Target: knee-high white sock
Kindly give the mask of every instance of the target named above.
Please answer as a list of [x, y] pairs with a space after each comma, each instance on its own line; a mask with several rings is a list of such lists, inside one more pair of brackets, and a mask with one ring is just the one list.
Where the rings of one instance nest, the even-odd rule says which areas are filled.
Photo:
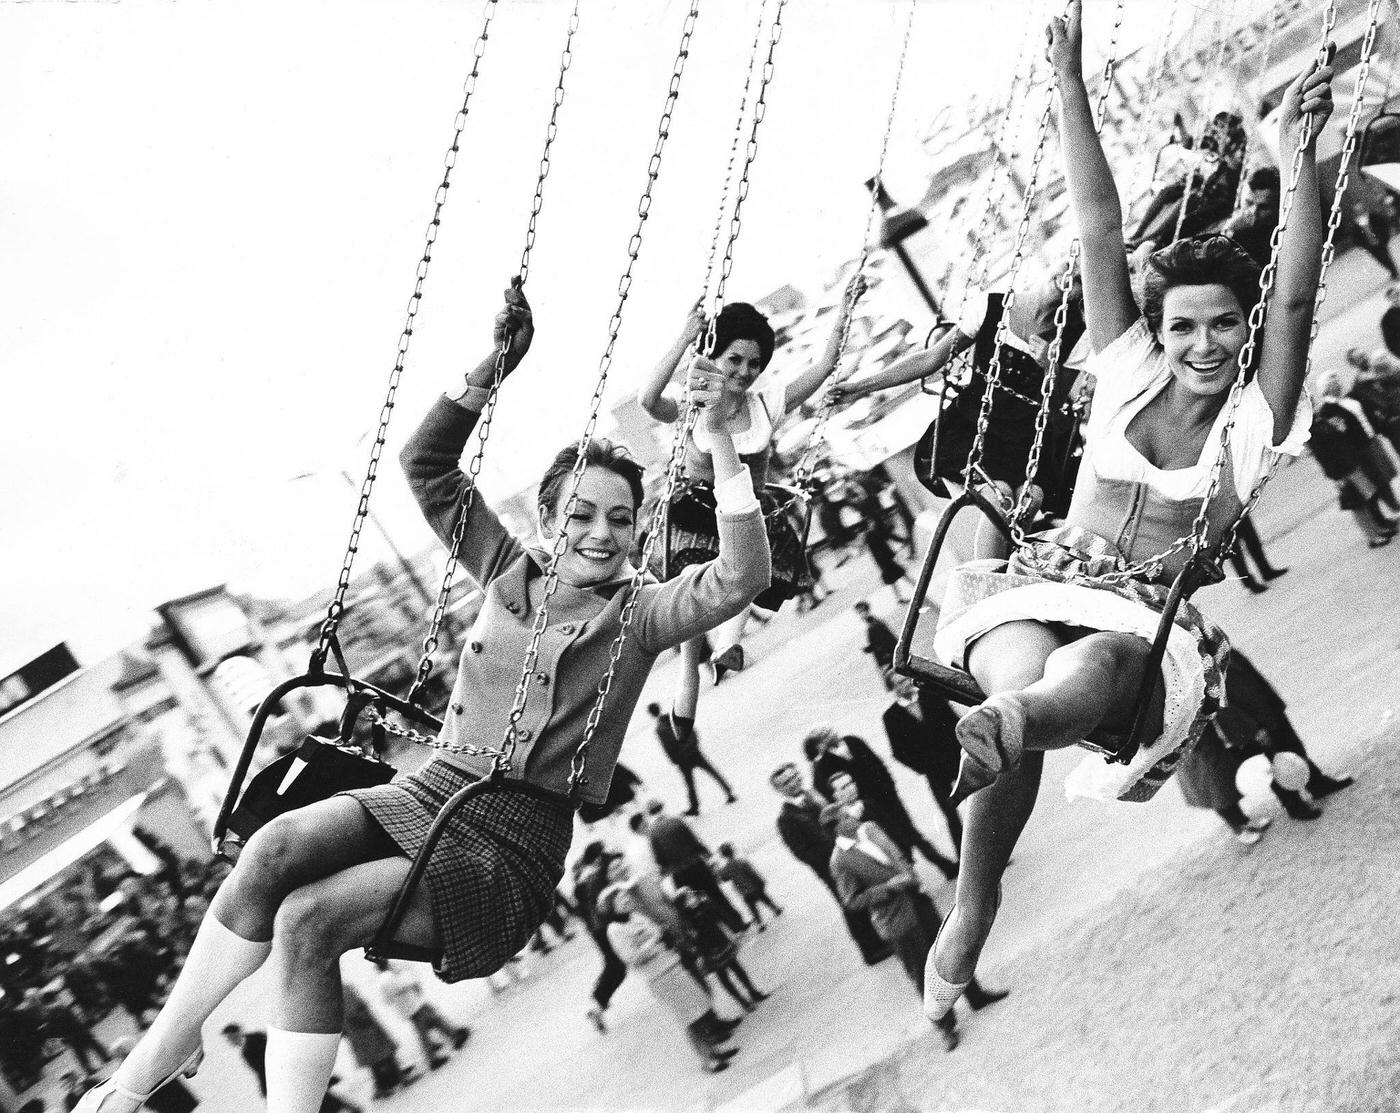
[[197, 1048], [203, 1023], [232, 990], [260, 967], [269, 955], [272, 942], [246, 940], [226, 927], [210, 913], [203, 920], [170, 995], [156, 1019], [118, 1070], [118, 1084], [134, 1093], [147, 1093], [177, 1069]]
[[318, 1113], [330, 1082], [341, 1037], [339, 1033], [301, 1033], [269, 1027], [266, 1053], [267, 1113]]

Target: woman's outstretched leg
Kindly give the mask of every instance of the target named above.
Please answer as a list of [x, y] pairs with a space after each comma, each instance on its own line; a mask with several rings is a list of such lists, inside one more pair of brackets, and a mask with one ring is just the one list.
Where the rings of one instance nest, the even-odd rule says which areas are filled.
[[117, 1090], [95, 1095], [90, 1113], [129, 1113], [138, 1103], [121, 1093], [147, 1095], [181, 1066], [198, 1048], [202, 1024], [232, 990], [261, 966], [271, 951], [274, 919], [282, 899], [295, 888], [354, 863], [397, 851], [355, 800], [338, 797], [274, 819], [251, 838], [234, 870], [221, 886], [161, 1012], [113, 1076]]

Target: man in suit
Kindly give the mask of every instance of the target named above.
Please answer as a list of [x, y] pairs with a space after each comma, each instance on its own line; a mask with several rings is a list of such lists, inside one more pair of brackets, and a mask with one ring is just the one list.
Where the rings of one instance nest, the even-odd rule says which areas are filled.
[[655, 722], [656, 735], [667, 758], [675, 765], [685, 781], [690, 806], [683, 815], [696, 817], [699, 813], [699, 804], [695, 781], [696, 770], [704, 771], [713, 779], [725, 794], [727, 803], [735, 803], [736, 797], [729, 783], [707, 758], [701, 749], [693, 719], [673, 713], [664, 715], [660, 704], [651, 701], [646, 707]]
[[859, 600], [852, 607], [864, 623], [866, 640], [864, 652], [871, 655], [877, 667], [885, 678], [888, 687], [888, 670], [892, 668], [897, 639], [890, 627], [872, 613], [869, 603], [864, 600]]
[[[840, 771], [831, 776], [836, 802], [823, 811], [823, 819], [833, 827], [835, 844], [829, 866], [844, 906], [868, 912], [875, 930], [890, 944], [922, 998], [925, 960], [941, 925], [933, 905], [921, 891], [910, 860], [878, 825], [864, 818], [865, 811], [857, 784], [850, 775]], [[964, 994], [970, 1008], [979, 1009], [1003, 999], [1008, 994], [987, 992], [974, 978]], [[949, 1051], [957, 1046], [956, 1018], [951, 1010], [936, 1022]]]
[[[784, 800], [776, 821], [779, 837], [796, 859], [811, 869], [840, 904], [830, 867], [831, 855], [835, 845], [833, 837], [821, 824], [820, 815], [826, 802], [806, 788], [796, 764], [783, 763], [770, 774], [770, 784]], [[891, 956], [894, 952], [876, 933], [866, 913], [842, 907], [848, 932], [868, 965], [875, 965]]]
[[896, 695], [896, 700], [883, 712], [882, 719], [894, 759], [927, 779], [931, 794], [944, 816], [951, 841], [960, 852], [962, 837], [962, 825], [959, 813], [951, 798], [958, 772], [961, 752], [955, 733], [958, 716], [944, 699], [891, 670], [887, 674], [887, 682]]
[[812, 766], [812, 784], [829, 801], [834, 801], [830, 781], [835, 773], [846, 772], [855, 782], [870, 820], [878, 825], [897, 845], [905, 857], [911, 859], [916, 849], [947, 877], [952, 878], [957, 875], [957, 864], [939, 853], [927, 838], [915, 826], [897, 791], [893, 778], [885, 764], [863, 740], [853, 735], [841, 736], [829, 728], [817, 728], [804, 738], [804, 751]]

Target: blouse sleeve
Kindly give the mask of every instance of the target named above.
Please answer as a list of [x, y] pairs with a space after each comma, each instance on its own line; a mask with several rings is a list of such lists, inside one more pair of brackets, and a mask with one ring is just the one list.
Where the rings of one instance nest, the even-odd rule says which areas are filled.
[[1236, 487], [1242, 498], [1247, 498], [1271, 463], [1275, 454], [1298, 457], [1308, 439], [1312, 418], [1312, 401], [1305, 391], [1300, 397], [1289, 432], [1280, 444], [1273, 444], [1274, 415], [1256, 379], [1243, 388], [1238, 412], [1231, 433], [1232, 457], [1234, 462]]
[[969, 291], [963, 303], [956, 326], [958, 331], [967, 338], [975, 339], [980, 331], [988, 310], [988, 295], [981, 291]]
[[1139, 317], [1137, 321], [1103, 349], [1095, 353], [1085, 361], [1084, 368], [1099, 382], [1127, 377], [1145, 380], [1150, 378], [1157, 372], [1157, 365], [1162, 358], [1160, 350], [1144, 318]]

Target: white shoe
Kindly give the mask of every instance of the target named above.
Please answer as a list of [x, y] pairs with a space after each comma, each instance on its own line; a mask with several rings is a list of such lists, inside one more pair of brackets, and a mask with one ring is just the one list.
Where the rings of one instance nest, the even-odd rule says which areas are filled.
[[204, 1051], [201, 1043], [183, 1063], [144, 1094], [128, 1090], [117, 1083], [115, 1073], [105, 1081], [84, 1094], [72, 1113], [99, 1113], [106, 1098], [114, 1094], [134, 1104], [134, 1109], [140, 1109], [154, 1093], [179, 1076], [190, 1078], [196, 1074], [203, 1059]]

